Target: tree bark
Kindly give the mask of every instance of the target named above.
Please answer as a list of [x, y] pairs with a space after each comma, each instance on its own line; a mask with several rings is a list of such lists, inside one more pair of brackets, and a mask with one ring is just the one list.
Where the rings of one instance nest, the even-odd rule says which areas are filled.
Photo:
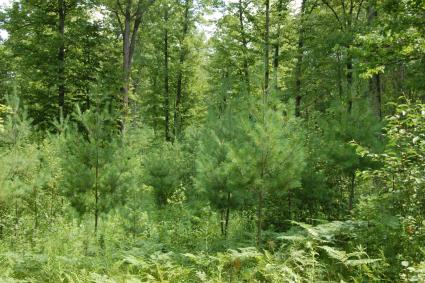
[[302, 66], [304, 51], [303, 53], [304, 43], [304, 23], [305, 11], [307, 0], [303, 0], [301, 4], [300, 19], [300, 25], [298, 42], [297, 51], [297, 59], [295, 79], [295, 116], [300, 118], [301, 114], [301, 106], [302, 94], [301, 92], [302, 82], [301, 78], [302, 74]]
[[[372, 78], [369, 80], [369, 92], [370, 98], [371, 108], [376, 117], [380, 120], [382, 120], [382, 98], [381, 77], [379, 73], [378, 74], [374, 74]], [[376, 5], [376, 1], [372, 1], [369, 6], [368, 11], [368, 25], [372, 25], [375, 19], [378, 15], [378, 14], [375, 7]]]
[[256, 242], [257, 248], [261, 248], [262, 242], [262, 218], [263, 200], [263, 193], [260, 188], [260, 190], [258, 192], [258, 199], [257, 218], [257, 229]]
[[59, 114], [59, 118], [66, 115], [65, 106], [65, 41], [65, 35], [64, 37], [65, 29], [66, 7], [64, 0], [58, 0], [58, 9], [59, 23], [58, 27], [59, 39], [58, 62], [58, 98]]
[[136, 45], [136, 41], [138, 32], [142, 19], [142, 0], [139, 0], [137, 6], [136, 10], [132, 15], [131, 8], [133, 4], [133, 0], [127, 0], [124, 9], [121, 3], [117, 0], [117, 8], [121, 13], [124, 19], [124, 23], [123, 25], [118, 12], [115, 13], [120, 27], [122, 36], [123, 44], [122, 58], [123, 80], [122, 91], [123, 115], [121, 129], [124, 132], [129, 113], [129, 95], [131, 75], [132, 63], [134, 52]]
[[250, 93], [250, 83], [249, 70], [248, 57], [247, 59], [248, 53], [248, 43], [245, 32], [243, 12], [244, 10], [242, 4], [242, 0], [239, 0], [238, 10], [239, 14], [239, 21], [242, 44], [243, 60], [244, 80], [246, 85], [246, 89], [248, 96]]
[[167, 141], [171, 141], [170, 130], [170, 118], [169, 91], [169, 65], [168, 42], [168, 6], [165, 7], [164, 16], [164, 21], [165, 25], [164, 32], [164, 101], [165, 131], [165, 140]]
[[265, 0], [265, 23], [264, 44], [264, 95], [266, 99], [269, 93], [269, 76], [270, 74], [269, 61], [270, 37], [269, 39], [270, 27], [270, 0]]
[[98, 228], [99, 209], [99, 207], [98, 209], [99, 197], [98, 179], [99, 177], [99, 164], [98, 159], [99, 161], [98, 152], [96, 155], [96, 159], [95, 178], [95, 204], [94, 213], [95, 221], [94, 228], [94, 232], [96, 235]]
[[350, 211], [352, 210], [354, 205], [355, 191], [355, 173], [353, 172], [351, 176], [350, 185], [349, 197], [348, 210]]
[[224, 235], [227, 239], [228, 231], [229, 222], [230, 214], [230, 201], [231, 195], [229, 191], [227, 198], [227, 205], [225, 219], [225, 231], [224, 229], [225, 233]]
[[280, 38], [281, 26], [280, 24], [282, 20], [282, 13], [284, 9], [283, 2], [283, 0], [279, 0], [277, 4], [278, 24], [275, 41], [273, 45], [274, 47], [273, 65], [274, 81], [274, 90], [277, 91], [279, 90], [278, 70], [280, 61], [279, 59], [280, 55]]
[[191, 3], [191, 0], [185, 0], [183, 26], [181, 42], [181, 46], [179, 54], [179, 63], [177, 77], [177, 86], [175, 103], [174, 116], [174, 123], [173, 134], [175, 139], [180, 137], [182, 120], [182, 112], [181, 108], [182, 100], [182, 92], [183, 70], [183, 66], [185, 62], [186, 56], [187, 51], [185, 45], [185, 39], [187, 35], [189, 28], [189, 19], [190, 21], [189, 15]]
[[[352, 112], [353, 102], [353, 93], [352, 95], [353, 89], [353, 69], [352, 56], [349, 54], [347, 58], [346, 68], [347, 76], [346, 74], [347, 84], [347, 95], [348, 103], [347, 101], [348, 107], [348, 113], [350, 113]], [[350, 47], [348, 47], [348, 52], [350, 52]]]

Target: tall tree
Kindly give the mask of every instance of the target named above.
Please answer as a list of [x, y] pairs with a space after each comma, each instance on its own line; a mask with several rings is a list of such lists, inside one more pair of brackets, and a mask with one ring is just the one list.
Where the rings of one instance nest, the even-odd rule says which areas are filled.
[[249, 71], [248, 54], [248, 41], [246, 33], [246, 30], [244, 22], [245, 21], [244, 16], [244, 11], [245, 9], [243, 5], [242, 0], [239, 0], [238, 3], [239, 24], [240, 28], [240, 32], [242, 48], [243, 58], [242, 57], [243, 62], [244, 82], [245, 80], [247, 94], [250, 94], [250, 76]]
[[[380, 73], [375, 73], [369, 80], [369, 92], [370, 96], [371, 108], [376, 117], [381, 120], [382, 118], [382, 109], [381, 105], [382, 97], [381, 76]], [[374, 1], [370, 1], [368, 8], [368, 21], [369, 25], [373, 25], [378, 15], [376, 4], [376, 0], [372, 0]]]
[[65, 0], [58, 0], [58, 11], [59, 19], [58, 30], [59, 34], [58, 67], [58, 100], [60, 112], [64, 115], [66, 115], [65, 108], [64, 110], [65, 104], [65, 22], [66, 12], [67, 6], [66, 8]]
[[170, 128], [170, 100], [169, 79], [169, 31], [168, 33], [169, 27], [168, 28], [169, 23], [168, 21], [169, 13], [169, 9], [167, 3], [164, 8], [164, 112], [165, 120], [164, 118], [165, 128], [165, 141], [171, 141]]
[[270, 46], [270, 0], [265, 0], [265, 17], [264, 38], [264, 87], [264, 91], [263, 89], [265, 99], [268, 95], [269, 93], [269, 84], [270, 68], [269, 64]]
[[297, 117], [301, 116], [301, 102], [302, 96], [301, 92], [302, 76], [302, 65], [303, 57], [304, 49], [303, 51], [304, 45], [304, 35], [305, 29], [304, 25], [305, 15], [307, 0], [302, 0], [301, 4], [300, 13], [300, 23], [298, 39], [297, 50], [297, 62], [295, 72], [295, 109], [295, 114]]
[[353, 68], [353, 58], [352, 49], [353, 45], [355, 28], [359, 21], [361, 13], [363, 8], [364, 2], [363, 0], [342, 0], [340, 5], [327, 0], [322, 0], [322, 2], [333, 14], [339, 28], [341, 32], [345, 33], [345, 39], [342, 43], [346, 50], [347, 55], [345, 61], [346, 71], [347, 93], [347, 109], [349, 113], [352, 111], [354, 95], [353, 82], [354, 69]]
[[[94, 7], [90, 1], [80, 0], [60, 0], [56, 1], [17, 1], [4, 12], [3, 26], [10, 35], [3, 45], [9, 49], [10, 60], [17, 63], [11, 65], [12, 69], [8, 72], [14, 73], [13, 79], [18, 87], [18, 91], [22, 93], [22, 100], [28, 107], [29, 115], [33, 118], [35, 123], [40, 125], [44, 128], [51, 128], [52, 120], [57, 118], [61, 110], [65, 116], [75, 102], [83, 102], [87, 97], [87, 92], [98, 82], [101, 73], [111, 66], [114, 52], [110, 44], [110, 33], [106, 30], [101, 21], [94, 20], [91, 13]], [[108, 76], [113, 76], [112, 67], [108, 71]], [[105, 56], [106, 52], [110, 56]]]
[[142, 22], [142, 18], [144, 14], [154, 1], [155, 0], [139, 0], [135, 1], [131, 0], [116, 0], [118, 1], [113, 1], [112, 8], [118, 22], [122, 38], [122, 86], [121, 90], [123, 95], [122, 99], [123, 107], [123, 130], [125, 129], [125, 125], [129, 114], [129, 93], [130, 87], [133, 58], [136, 46], [139, 29]]
[[280, 89], [279, 84], [279, 71], [280, 55], [281, 57], [280, 51], [281, 39], [282, 27], [282, 23], [284, 19], [283, 16], [284, 11], [288, 9], [287, 8], [288, 2], [285, 0], [278, 0], [277, 4], [276, 5], [276, 18], [275, 22], [277, 22], [277, 27], [275, 28], [276, 30], [274, 36], [274, 40], [273, 47], [274, 51], [273, 58], [273, 69], [274, 79], [273, 86], [275, 91], [281, 90]]
[[183, 71], [186, 58], [188, 52], [187, 47], [186, 39], [188, 34], [191, 23], [191, 11], [193, 3], [193, 0], [185, 0], [184, 3], [183, 10], [184, 10], [182, 22], [182, 30], [181, 35], [179, 39], [180, 48], [179, 53], [179, 60], [177, 74], [177, 85], [175, 101], [174, 110], [174, 124], [173, 133], [174, 139], [178, 138], [181, 133], [182, 119], [183, 85], [182, 87], [183, 79]]

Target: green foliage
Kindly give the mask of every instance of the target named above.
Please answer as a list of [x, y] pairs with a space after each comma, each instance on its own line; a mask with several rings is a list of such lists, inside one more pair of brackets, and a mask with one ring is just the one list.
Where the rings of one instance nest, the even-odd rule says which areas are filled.
[[425, 109], [423, 104], [401, 104], [397, 106], [397, 110], [394, 116], [388, 117], [385, 135], [388, 141], [384, 153], [380, 154], [371, 153], [363, 147], [358, 147], [358, 151], [361, 156], [367, 156], [381, 163], [383, 166], [377, 170], [364, 171], [362, 175], [365, 181], [373, 181], [378, 185], [377, 190], [381, 193], [389, 196], [393, 201], [394, 208], [403, 216], [411, 216], [418, 217], [422, 215], [423, 209], [420, 199], [422, 199], [424, 179], [423, 172], [425, 168], [423, 164], [425, 148], [424, 135], [424, 117]]
[[[422, 243], [424, 238], [423, 217], [424, 209], [422, 201], [424, 190], [423, 166], [424, 152], [424, 117], [425, 112], [424, 105], [420, 104], [407, 103], [398, 105], [395, 115], [388, 117], [385, 132], [385, 136], [388, 142], [383, 153], [374, 153], [363, 147], [357, 145], [357, 152], [362, 156], [367, 156], [383, 165], [379, 168], [374, 170], [366, 170], [361, 173], [362, 181], [365, 186], [373, 186], [373, 190], [364, 197], [357, 213], [359, 218], [366, 219], [372, 223], [374, 237], [366, 236], [365, 241], [371, 243], [376, 243], [383, 240], [387, 243], [382, 249], [386, 257], [390, 258], [396, 265], [393, 276], [398, 276], [397, 272], [402, 272], [400, 263], [400, 259], [416, 262], [418, 264], [423, 260]], [[398, 254], [397, 259], [393, 257]]]
[[189, 174], [191, 173], [189, 164], [181, 145], [177, 143], [172, 144], [167, 142], [151, 149], [149, 153], [143, 156], [143, 165], [145, 172], [144, 179], [144, 183], [153, 187], [156, 202], [159, 206], [163, 206], [172, 201], [172, 198], [179, 189], [184, 189], [188, 181]]
[[0, 118], [1, 125], [0, 138], [0, 146], [7, 147], [12, 147], [27, 143], [29, 139], [31, 132], [31, 120], [28, 118], [27, 113], [22, 107], [21, 103], [18, 97], [16, 96], [9, 96], [7, 99], [7, 105], [5, 106], [2, 105], [0, 115], [5, 116], [4, 120]]
[[[253, 1], [87, 0], [32, 1], [15, 0], [9, 7], [0, 9], [0, 34], [8, 33], [0, 42], [0, 282], [411, 282], [424, 282], [425, 240], [425, 187], [424, 26], [424, 0]], [[293, 9], [294, 2], [301, 2], [299, 9]]]
[[[77, 108], [75, 115], [76, 123], [70, 126], [69, 130], [61, 135], [62, 153], [62, 157], [63, 178], [61, 184], [61, 188], [73, 207], [81, 214], [90, 213], [94, 213], [95, 217], [95, 230], [97, 226], [98, 216], [124, 201], [127, 191], [132, 184], [130, 165], [130, 157], [118, 135], [113, 114], [109, 112], [107, 107], [102, 109], [100, 105], [99, 108], [89, 110], [83, 113]], [[75, 178], [76, 173], [79, 177]]]
[[240, 141], [240, 130], [237, 124], [238, 120], [237, 111], [230, 106], [224, 110], [224, 113], [217, 113], [211, 111], [200, 138], [199, 149], [197, 153], [196, 166], [197, 175], [196, 176], [196, 185], [199, 190], [206, 194], [212, 206], [219, 210], [222, 210], [227, 208], [236, 209], [240, 208], [249, 198], [249, 194], [244, 190], [242, 181], [239, 177], [239, 172], [235, 160], [232, 158], [231, 153]]

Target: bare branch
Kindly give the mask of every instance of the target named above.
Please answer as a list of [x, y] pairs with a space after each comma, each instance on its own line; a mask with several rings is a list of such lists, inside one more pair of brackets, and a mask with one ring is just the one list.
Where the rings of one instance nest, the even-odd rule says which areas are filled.
[[117, 19], [120, 30], [122, 35], [124, 35], [124, 28], [122, 22], [120, 18], [117, 10], [113, 10], [114, 13]]
[[123, 8], [119, 0], [116, 0], [117, 7], [118, 7], [120, 11], [124, 16], [125, 13]]
[[356, 21], [358, 21], [361, 9], [362, 9], [362, 6], [364, 2], [364, 0], [361, 0], [361, 1], [358, 8], [356, 15]]
[[137, 20], [138, 17], [139, 19], [142, 15], [142, 0], [139, 0], [138, 2], [136, 11], [132, 14], [134, 15], [131, 15], [131, 18], [133, 18]]
[[322, 0], [323, 3], [331, 10], [339, 24], [340, 24], [341, 29], [344, 29], [344, 26], [335, 10], [329, 3], [327, 0]]
[[350, 13], [349, 11], [350, 18], [352, 16], [354, 7], [354, 3], [353, 0], [350, 0]]
[[346, 9], [345, 0], [341, 0], [341, 3], [343, 11], [344, 18], [344, 22], [346, 22], [347, 16]]
[[311, 14], [316, 7], [317, 7], [319, 0], [316, 0], [313, 4], [311, 8], [308, 12], [308, 14]]

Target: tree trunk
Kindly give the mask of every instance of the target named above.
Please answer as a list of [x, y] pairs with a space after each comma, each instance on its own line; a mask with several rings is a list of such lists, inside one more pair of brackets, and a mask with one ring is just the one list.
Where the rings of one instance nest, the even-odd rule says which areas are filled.
[[224, 226], [225, 218], [225, 210], [223, 210], [225, 209], [221, 210], [220, 221], [221, 235], [224, 236], [225, 234], [225, 224]]
[[307, 0], [303, 0], [301, 4], [300, 19], [300, 26], [298, 42], [297, 51], [297, 60], [295, 78], [295, 116], [300, 118], [301, 114], [301, 102], [302, 98], [301, 89], [302, 83], [301, 79], [302, 73], [302, 69], [304, 41], [304, 25], [305, 9]]
[[123, 98], [123, 116], [124, 114], [123, 121], [123, 129], [125, 126], [125, 124], [128, 113], [129, 107], [129, 97], [128, 99], [130, 84], [131, 64], [130, 49], [131, 41], [130, 37], [131, 33], [131, 16], [130, 3], [126, 7], [124, 21], [123, 44], [123, 84], [122, 88]]
[[338, 49], [336, 54], [337, 56], [337, 64], [338, 74], [337, 78], [338, 82], [338, 94], [341, 101], [343, 98], [343, 65], [341, 62], [341, 51], [339, 50]]
[[257, 218], [257, 229], [256, 242], [257, 248], [261, 248], [262, 242], [262, 218], [263, 200], [263, 193], [260, 189], [258, 192], [258, 199]]
[[[350, 113], [352, 112], [353, 102], [353, 93], [352, 95], [353, 89], [353, 69], [352, 56], [349, 54], [347, 58], [346, 68], [347, 74], [346, 78], [347, 80], [347, 88], [348, 108], [348, 113]], [[350, 52], [350, 47], [348, 47], [348, 52]]]
[[[350, 39], [350, 41], [347, 47], [347, 55], [348, 53], [346, 68], [347, 66], [347, 77], [348, 99], [348, 113], [352, 113], [353, 101], [353, 57], [351, 53], [351, 48], [353, 43], [352, 40], [354, 39]], [[349, 14], [347, 21], [347, 30], [350, 34], [351, 37], [353, 37], [353, 32], [352, 27], [354, 6], [353, 1], [350, 1], [350, 5]]]
[[349, 197], [348, 210], [350, 211], [352, 210], [354, 205], [355, 191], [355, 173], [353, 172], [351, 176], [350, 185]]
[[[374, 74], [372, 78], [369, 81], [369, 92], [370, 98], [371, 108], [376, 117], [380, 120], [382, 120], [382, 105], [381, 101], [382, 99], [381, 78], [379, 72], [378, 74]], [[378, 14], [375, 7], [376, 5], [376, 1], [372, 1], [369, 6], [368, 10], [368, 25], [372, 25], [375, 19], [378, 15]]]
[[66, 115], [65, 106], [65, 41], [64, 34], [65, 28], [66, 7], [64, 1], [66, 0], [58, 0], [58, 9], [59, 23], [58, 27], [59, 39], [58, 62], [58, 99], [59, 113], [59, 117], [63, 115], [64, 116]]
[[230, 212], [230, 201], [231, 195], [229, 191], [227, 198], [227, 205], [225, 219], [225, 234], [224, 234], [227, 239], [228, 231], [229, 222]]
[[35, 231], [38, 227], [38, 207], [37, 203], [38, 197], [38, 192], [36, 187], [34, 187], [34, 201], [33, 199], [34, 203], [34, 229]]
[[167, 6], [165, 7], [164, 16], [165, 27], [164, 32], [164, 106], [165, 126], [165, 140], [167, 141], [171, 141], [170, 130], [170, 120], [169, 109], [170, 111], [169, 104], [169, 65], [168, 42], [168, 8]]
[[279, 0], [277, 4], [278, 22], [278, 27], [277, 27], [275, 43], [273, 44], [274, 48], [273, 64], [274, 82], [274, 90], [277, 91], [280, 89], [279, 86], [278, 71], [279, 65], [280, 49], [279, 51], [280, 45], [280, 38], [281, 26], [280, 24], [282, 19], [283, 5], [283, 0]]
[[288, 191], [288, 216], [291, 221], [292, 219], [292, 196], [290, 191]]
[[279, 58], [279, 43], [275, 43], [274, 46], [273, 66], [274, 80], [274, 89], [275, 91], [279, 90], [278, 76]]
[[189, 27], [189, 13], [191, 4], [190, 0], [185, 0], [184, 17], [182, 35], [180, 52], [179, 57], [179, 63], [177, 77], [177, 87], [175, 103], [174, 116], [174, 127], [173, 129], [174, 139], [179, 138], [181, 130], [182, 118], [182, 112], [181, 108], [182, 100], [182, 92], [183, 70], [183, 66], [185, 62], [186, 56], [187, 51], [185, 45], [185, 39], [187, 35]]
[[[132, 0], [127, 0], [125, 10], [120, 11], [123, 13], [124, 21], [124, 26], [121, 25], [121, 21], [117, 13], [117, 19], [120, 25], [123, 39], [123, 60], [122, 64], [123, 72], [123, 82], [122, 91], [123, 97], [122, 101], [123, 105], [123, 114], [121, 129], [125, 133], [125, 127], [129, 114], [129, 95], [131, 75], [132, 66], [132, 62], [134, 53], [138, 31], [141, 23], [142, 17], [142, 0], [139, 0], [136, 11], [132, 16], [131, 10]], [[120, 7], [121, 9], [121, 5], [117, 2]]]
[[381, 100], [382, 100], [381, 78], [380, 74], [375, 74], [369, 81], [369, 90], [371, 103], [371, 107], [376, 117], [380, 120], [382, 120], [382, 104]]
[[248, 96], [250, 93], [250, 83], [249, 70], [248, 57], [247, 59], [248, 53], [247, 55], [248, 48], [248, 44], [245, 32], [245, 29], [243, 19], [243, 11], [242, 0], [239, 0], [238, 11], [239, 9], [239, 20], [241, 37], [242, 41], [243, 60], [244, 80], [246, 85], [246, 89]]
[[98, 206], [99, 200], [99, 190], [98, 186], [99, 172], [99, 151], [97, 143], [96, 145], [96, 155], [95, 182], [95, 203], [94, 214], [95, 218], [94, 231], [95, 235], [97, 233], [98, 227], [99, 210]]
[[265, 23], [264, 44], [264, 95], [266, 99], [269, 93], [269, 72], [270, 74], [269, 65], [269, 54], [270, 44], [269, 40], [270, 40], [269, 36], [270, 30], [270, 0], [265, 0]]

